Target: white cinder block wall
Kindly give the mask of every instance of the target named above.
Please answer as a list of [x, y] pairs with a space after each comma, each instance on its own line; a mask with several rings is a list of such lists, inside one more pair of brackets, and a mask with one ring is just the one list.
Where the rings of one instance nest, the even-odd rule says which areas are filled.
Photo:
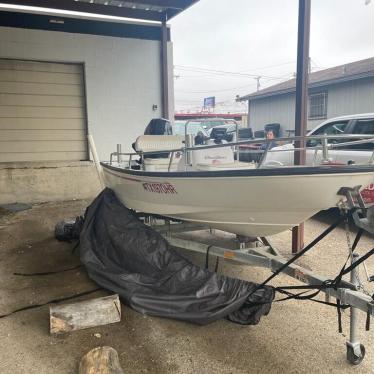
[[[110, 152], [114, 151], [117, 143], [122, 143], [122, 151], [130, 151], [132, 143], [138, 135], [142, 133], [150, 118], [161, 117], [161, 86], [160, 41], [81, 34], [76, 34], [63, 32], [0, 27], [0, 58], [6, 58], [58, 62], [83, 63], [85, 74], [88, 126], [89, 132], [93, 135], [99, 155], [102, 160], [107, 160]], [[172, 67], [172, 53], [169, 53], [169, 66]], [[155, 111], [151, 110], [154, 103], [159, 108]]]

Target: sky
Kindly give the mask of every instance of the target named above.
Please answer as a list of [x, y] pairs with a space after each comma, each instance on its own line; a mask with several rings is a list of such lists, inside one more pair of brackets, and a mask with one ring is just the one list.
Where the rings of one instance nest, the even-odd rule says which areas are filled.
[[[216, 112], [246, 112], [246, 103], [235, 103], [235, 95], [243, 95], [256, 91], [257, 87], [256, 77], [260, 76], [260, 88], [264, 88], [291, 78], [296, 70], [297, 22], [298, 8], [298, 0], [202, 0], [170, 21], [174, 53], [174, 71], [175, 105], [176, 111], [192, 111], [201, 110], [204, 97], [216, 96]], [[374, 1], [364, 0], [312, 0], [310, 54], [313, 71], [367, 58], [374, 57]]]

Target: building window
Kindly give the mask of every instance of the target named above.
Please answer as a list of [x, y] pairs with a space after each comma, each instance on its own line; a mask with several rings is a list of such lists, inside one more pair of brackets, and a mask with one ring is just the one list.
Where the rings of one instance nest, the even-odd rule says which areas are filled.
[[309, 109], [308, 118], [311, 119], [323, 119], [327, 117], [327, 92], [323, 92], [321, 93], [313, 94], [309, 95]]

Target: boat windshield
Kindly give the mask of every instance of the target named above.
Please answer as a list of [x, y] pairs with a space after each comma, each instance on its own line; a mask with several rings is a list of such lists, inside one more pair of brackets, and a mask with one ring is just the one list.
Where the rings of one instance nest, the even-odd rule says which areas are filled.
[[[202, 126], [200, 121], [189, 121], [188, 123], [187, 130], [187, 134], [196, 136], [199, 132], [206, 136], [207, 135], [205, 130]], [[185, 135], [185, 130], [186, 122], [176, 122], [173, 127], [173, 135]]]

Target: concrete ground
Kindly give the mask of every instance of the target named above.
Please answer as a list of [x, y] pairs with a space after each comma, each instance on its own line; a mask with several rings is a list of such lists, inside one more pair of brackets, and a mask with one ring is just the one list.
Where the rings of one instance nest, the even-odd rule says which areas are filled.
[[[183, 374], [196, 373], [223, 373], [227, 374], [262, 373], [372, 373], [374, 365], [374, 331], [365, 332], [365, 313], [360, 313], [360, 336], [366, 347], [366, 358], [359, 367], [352, 367], [345, 359], [345, 342], [349, 333], [349, 312], [345, 312], [343, 318], [343, 334], [338, 333], [336, 312], [334, 308], [311, 302], [293, 301], [274, 303], [271, 312], [256, 326], [240, 326], [224, 320], [203, 327], [166, 319], [144, 316], [122, 305], [123, 317], [121, 323], [74, 332], [61, 336], [50, 336], [49, 328], [49, 302], [87, 292], [82, 298], [89, 299], [107, 294], [89, 280], [83, 268], [79, 266], [78, 254], [70, 253], [74, 244], [57, 242], [53, 237], [53, 229], [56, 222], [83, 213], [87, 201], [72, 201], [61, 203], [51, 203], [35, 205], [29, 210], [12, 214], [0, 210], [0, 317], [0, 374], [76, 373], [80, 359], [85, 353], [96, 346], [109, 345], [117, 350], [125, 373]], [[339, 228], [298, 263], [324, 275], [334, 276], [347, 256], [346, 238], [343, 230]], [[268, 270], [248, 267], [221, 261], [219, 271], [224, 274], [257, 282], [263, 280], [270, 274]], [[306, 223], [307, 241], [322, 231], [333, 218], [330, 214], [324, 213]], [[285, 254], [289, 253], [290, 232], [286, 232], [274, 237], [274, 242]], [[362, 253], [373, 246], [373, 237], [363, 237], [358, 249]], [[274, 280], [273, 285], [298, 284], [283, 274]], [[233, 237], [221, 234], [219, 244], [233, 245]], [[208, 231], [192, 234], [207, 242], [213, 240]], [[370, 274], [374, 274], [374, 258], [367, 261]], [[204, 256], [194, 255], [192, 259], [199, 264], [203, 264]], [[26, 275], [51, 271], [49, 275]], [[372, 294], [374, 288], [370, 283], [367, 287]]]

